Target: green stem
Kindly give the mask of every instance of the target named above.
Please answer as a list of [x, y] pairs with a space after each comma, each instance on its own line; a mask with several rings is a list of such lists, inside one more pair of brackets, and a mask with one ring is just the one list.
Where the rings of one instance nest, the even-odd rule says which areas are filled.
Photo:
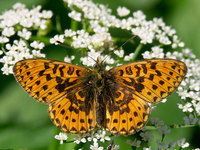
[[58, 16], [56, 16], [56, 28], [59, 33], [62, 33], [62, 30], [60, 21], [60, 17]]
[[6, 53], [6, 51], [2, 45], [1, 50], [2, 50], [5, 55]]
[[139, 54], [139, 53], [141, 50], [143, 46], [141, 43], [140, 43], [136, 49], [134, 53], [134, 55], [132, 59], [134, 62], [136, 59]]
[[78, 27], [78, 22], [73, 20], [72, 18], [71, 20], [71, 29], [74, 31], [76, 31]]
[[165, 135], [163, 133], [161, 141], [163, 142]]
[[72, 143], [76, 140], [70, 140], [72, 141], [67, 141], [63, 143]]
[[[173, 129], [180, 128], [186, 128], [197, 127], [198, 126], [199, 128], [199, 125], [169, 125], [170, 128], [175, 128]], [[158, 128], [154, 126], [146, 126], [146, 129], [149, 130], [155, 130]]]

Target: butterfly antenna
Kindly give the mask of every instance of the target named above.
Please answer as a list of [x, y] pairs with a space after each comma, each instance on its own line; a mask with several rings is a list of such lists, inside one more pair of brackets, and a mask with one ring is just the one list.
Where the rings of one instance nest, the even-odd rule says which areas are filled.
[[[137, 35], [133, 35], [132, 37], [127, 40], [118, 48], [116, 49], [118, 50], [122, 48], [126, 43], [133, 39], [137, 37]], [[107, 56], [106, 56], [102, 62], [106, 61], [105, 60], [108, 56], [109, 55], [115, 50], [113, 50], [109, 52]]]
[[97, 60], [96, 60], [90, 56], [87, 56], [96, 62], [97, 64]]
[[137, 37], [137, 35], [135, 35], [133, 36], [124, 42], [117, 50], [121, 49], [126, 43], [133, 39]]
[[58, 43], [62, 46], [64, 47], [71, 48], [73, 48], [68, 45], [59, 41], [55, 41]]

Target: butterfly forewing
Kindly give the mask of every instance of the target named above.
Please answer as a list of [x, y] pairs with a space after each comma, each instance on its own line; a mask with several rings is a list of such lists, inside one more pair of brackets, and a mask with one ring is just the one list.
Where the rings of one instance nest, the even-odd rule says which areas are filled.
[[[86, 75], [90, 74], [91, 71], [88, 69], [80, 66], [62, 62], [50, 60], [42, 59], [29, 59], [27, 60], [23, 60], [16, 63], [13, 69], [14, 74], [16, 79], [25, 90], [32, 96], [39, 101], [45, 103], [49, 103], [49, 111], [50, 117], [56, 126], [66, 132], [73, 133], [84, 133], [94, 129], [96, 124], [95, 120], [96, 116], [95, 107], [95, 99], [94, 95], [89, 95], [87, 94], [89, 86], [85, 86], [89, 83], [84, 79], [86, 79]], [[91, 93], [94, 91], [90, 91]]]

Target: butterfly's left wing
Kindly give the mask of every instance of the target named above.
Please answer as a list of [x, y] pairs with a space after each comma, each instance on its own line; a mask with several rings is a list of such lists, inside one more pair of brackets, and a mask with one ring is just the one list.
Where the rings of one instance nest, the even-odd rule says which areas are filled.
[[187, 70], [186, 65], [182, 62], [177, 60], [169, 59], [155, 59], [151, 60], [145, 60], [123, 65], [113, 68], [107, 72], [107, 79], [104, 92], [104, 100], [106, 104], [106, 113], [105, 126], [107, 130], [114, 134], [120, 134], [124, 135], [131, 134], [143, 127], [146, 123], [149, 117], [150, 109], [148, 103], [156, 103], [160, 102], [164, 98], [165, 98], [177, 88], [186, 74]]
[[45, 59], [28, 59], [17, 62], [14, 66], [13, 72], [16, 79], [23, 88], [33, 97], [40, 102], [49, 104], [49, 114], [51, 119], [55, 125], [65, 132], [72, 133], [85, 133], [94, 129], [96, 125], [96, 113], [95, 98], [93, 88], [90, 87], [90, 81], [86, 78], [92, 71], [84, 67], [63, 62]]

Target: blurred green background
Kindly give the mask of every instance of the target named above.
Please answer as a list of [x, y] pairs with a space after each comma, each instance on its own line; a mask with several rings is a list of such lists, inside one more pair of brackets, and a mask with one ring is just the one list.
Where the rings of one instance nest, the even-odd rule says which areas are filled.
[[[54, 135], [55, 129], [48, 116], [48, 106], [37, 102], [26, 93], [16, 82], [12, 75], [7, 76], [0, 74], [0, 149], [24, 148], [33, 149], [54, 149], [52, 145], [55, 145]], [[115, 15], [117, 6], [125, 6], [133, 11], [141, 10], [146, 14], [148, 21], [154, 17], [162, 17], [165, 22], [177, 31], [177, 34], [187, 47], [191, 48], [198, 58], [200, 58], [200, 0], [114, 0], [116, 1], [108, 0], [95, 0], [95, 2], [106, 4], [108, 7], [113, 9]], [[55, 16], [59, 16], [61, 23], [63, 29], [68, 28], [70, 24], [68, 16], [67, 17], [68, 10], [64, 8], [61, 0], [8, 0], [9, 1], [0, 0], [0, 11], [1, 13], [7, 10], [11, 9], [12, 5], [18, 2], [24, 3], [29, 9], [39, 4], [42, 5], [44, 9], [51, 9], [55, 15], [54, 20], [55, 22]], [[167, 102], [159, 104], [157, 110], [153, 112], [151, 116], [158, 117], [167, 124], [183, 123], [182, 119], [184, 115], [177, 107], [178, 99], [176, 94], [172, 94]], [[173, 129], [171, 134], [167, 137], [176, 140], [185, 137], [190, 144], [194, 147], [200, 147], [199, 142], [199, 138], [200, 132], [199, 128], [190, 128], [188, 129]], [[64, 52], [63, 48], [59, 48], [60, 53], [55, 54], [55, 52], [58, 47], [52, 46], [48, 46], [44, 51], [47, 55], [48, 58], [55, 59], [60, 59], [62, 60]], [[125, 146], [124, 142], [128, 137], [118, 137], [116, 143]], [[132, 147], [126, 146], [128, 150]], [[125, 33], [123, 36], [126, 37]]]

